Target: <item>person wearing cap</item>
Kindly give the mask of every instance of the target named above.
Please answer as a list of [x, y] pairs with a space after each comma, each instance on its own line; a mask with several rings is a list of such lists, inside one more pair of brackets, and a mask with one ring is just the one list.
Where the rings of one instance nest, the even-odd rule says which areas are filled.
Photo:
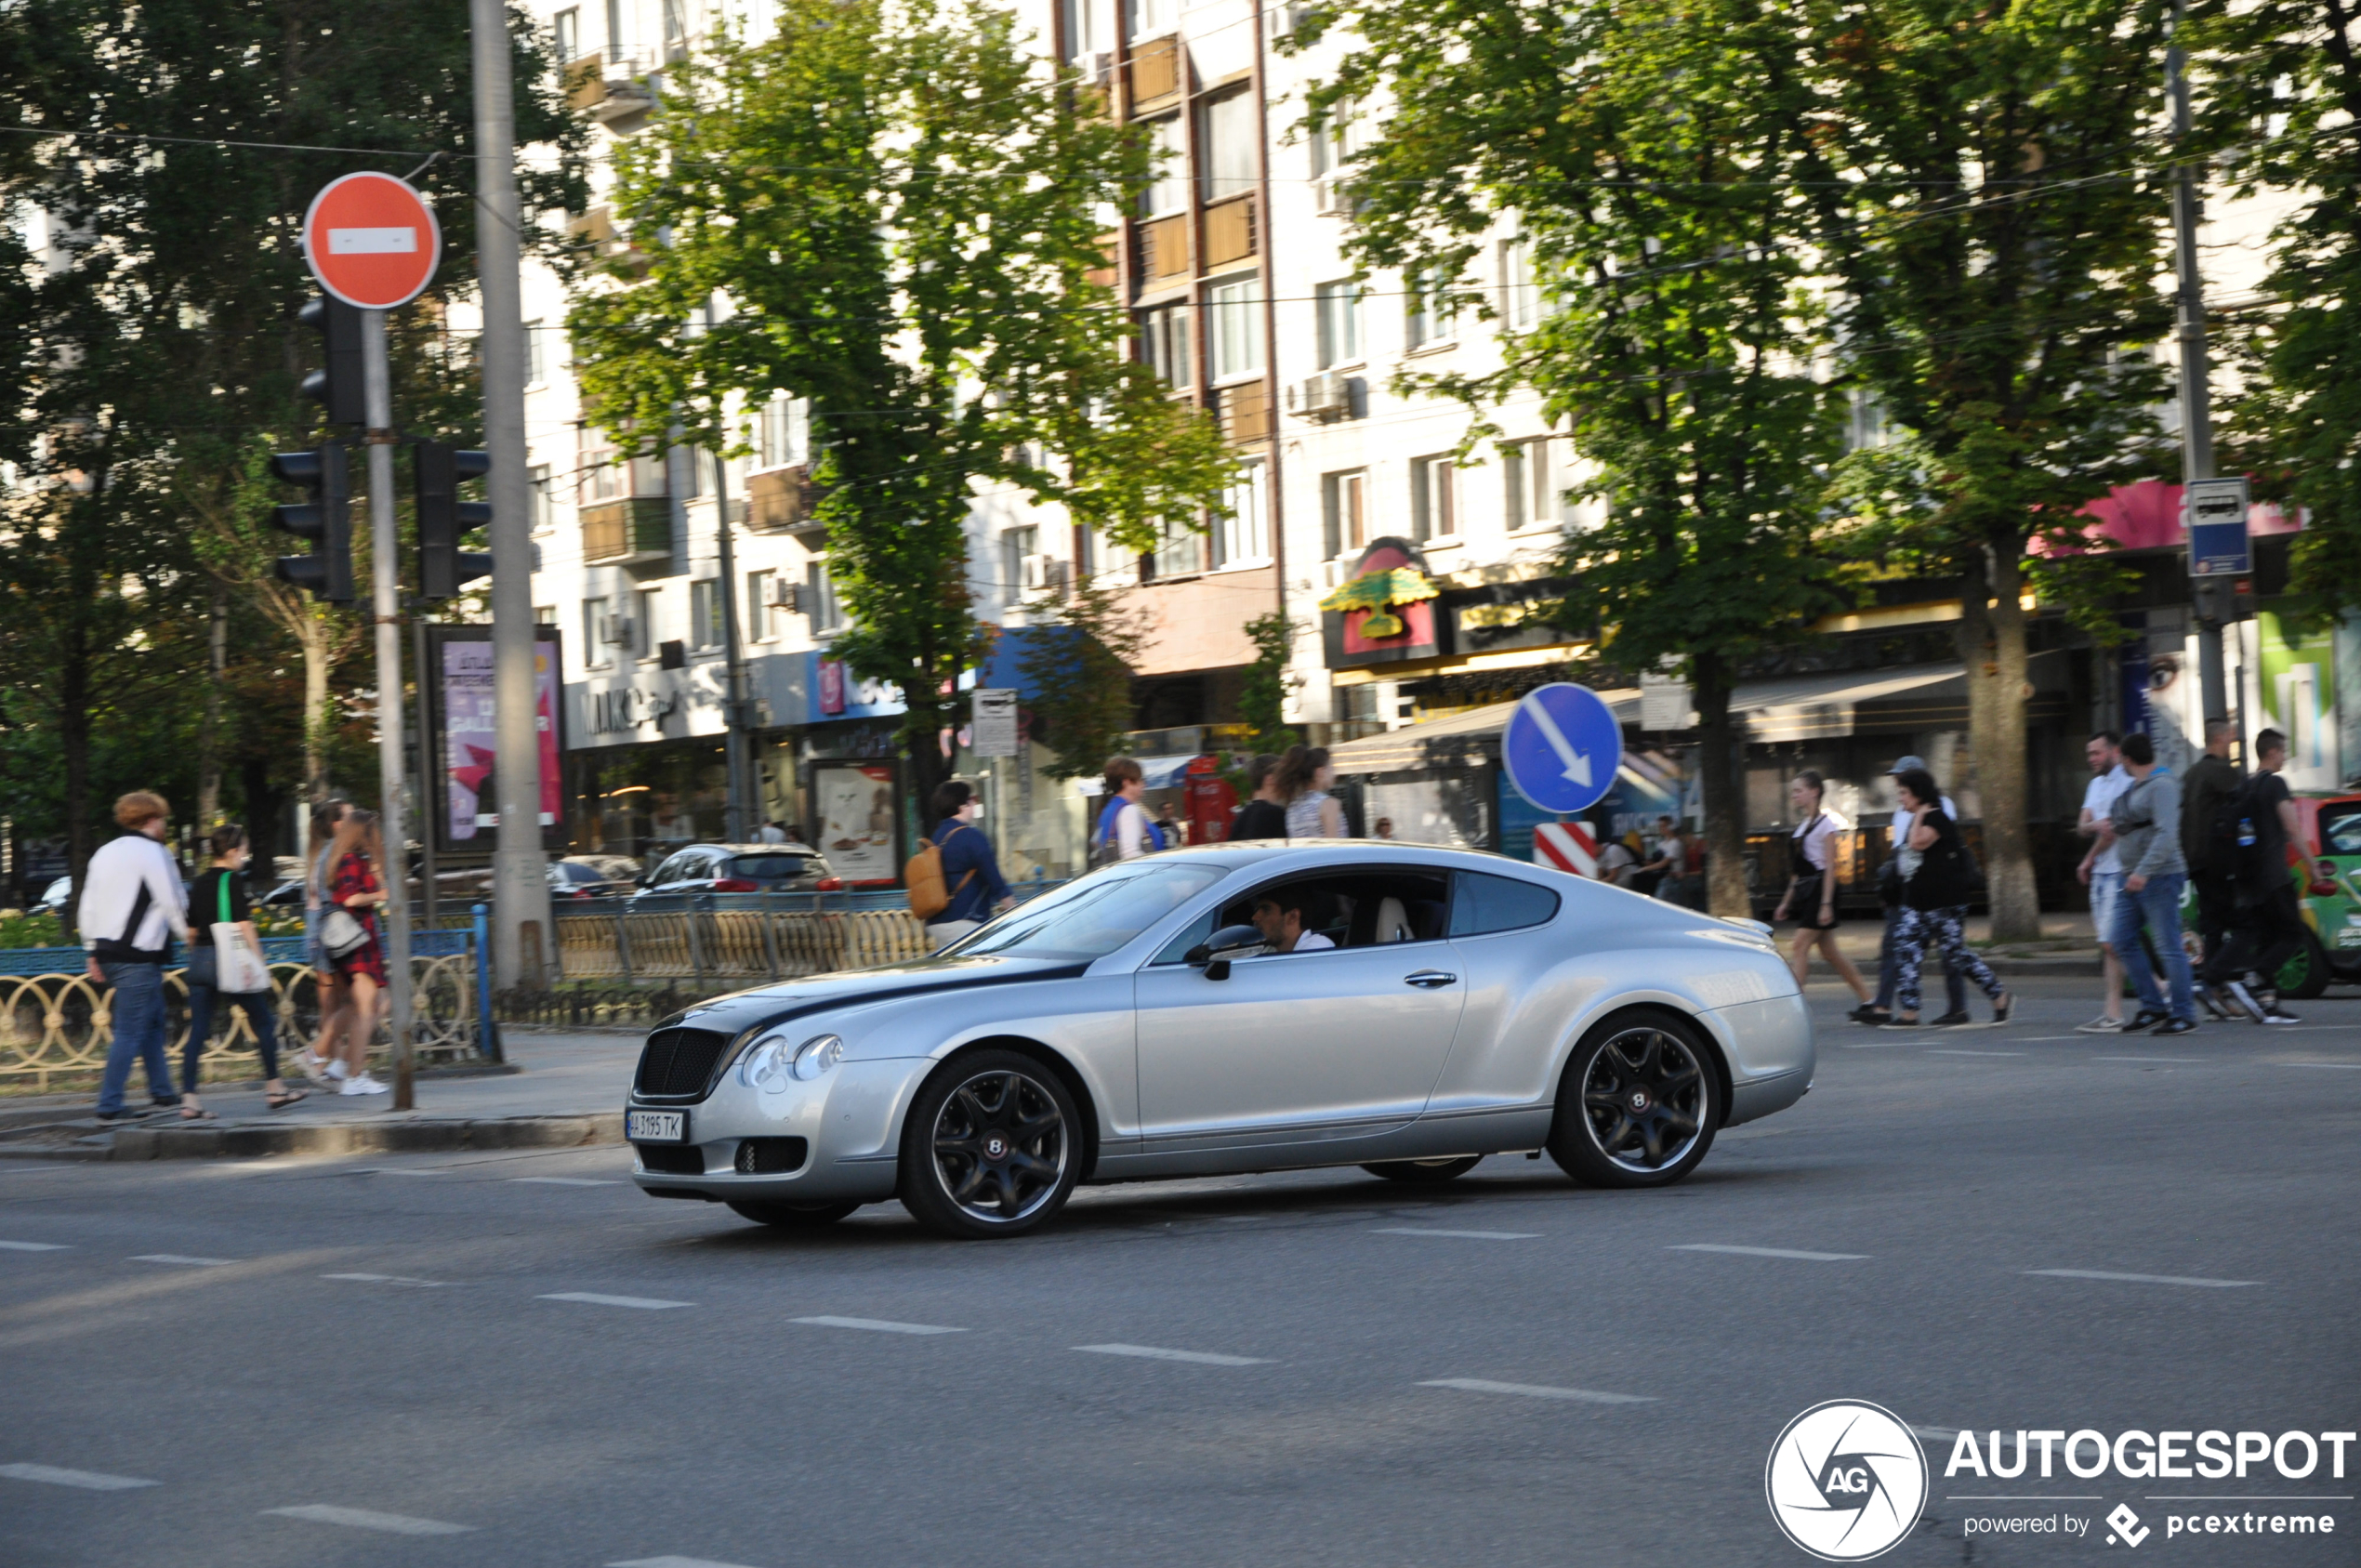
[[[1896, 810], [1892, 823], [1890, 855], [1879, 872], [1879, 885], [1884, 903], [1884, 923], [1879, 960], [1879, 986], [1875, 999], [1854, 1009], [1851, 1016], [1858, 1022], [1876, 1025], [1890, 1021], [1898, 979], [1896, 935], [1904, 907], [1900, 890], [1917, 862], [1916, 852], [1908, 851], [1903, 839], [1914, 814], [1907, 810]], [[1946, 960], [1944, 968], [1947, 1005], [1946, 1013], [1932, 1021], [1936, 1026], [1958, 1026], [1969, 1022], [1964, 978]], [[1924, 758], [1914, 753], [1899, 757], [1885, 776], [1893, 779], [1914, 770], [1932, 773]], [[1952, 798], [1945, 795], [1939, 807], [1946, 818], [1956, 823], [1959, 819]]]

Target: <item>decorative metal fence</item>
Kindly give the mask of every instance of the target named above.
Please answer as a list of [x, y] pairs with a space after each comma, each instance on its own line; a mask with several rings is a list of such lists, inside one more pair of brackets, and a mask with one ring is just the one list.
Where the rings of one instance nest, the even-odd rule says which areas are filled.
[[[54, 1080], [100, 1071], [112, 1044], [112, 988], [88, 978], [80, 948], [0, 950], [0, 1083], [46, 1090]], [[463, 929], [414, 932], [414, 1046], [422, 1060], [442, 1063], [470, 1059], [481, 1053], [477, 935]], [[318, 1030], [319, 1011], [313, 971], [303, 960], [303, 939], [266, 939], [264, 945], [272, 978], [271, 1005], [282, 1060], [307, 1046]], [[258, 1070], [257, 1043], [243, 1008], [218, 1003], [213, 1011], [213, 1033], [201, 1061], [204, 1077], [217, 1080], [254, 1075]], [[184, 970], [175, 967], [165, 971], [168, 1045], [177, 1069], [188, 1031], [188, 990]]]

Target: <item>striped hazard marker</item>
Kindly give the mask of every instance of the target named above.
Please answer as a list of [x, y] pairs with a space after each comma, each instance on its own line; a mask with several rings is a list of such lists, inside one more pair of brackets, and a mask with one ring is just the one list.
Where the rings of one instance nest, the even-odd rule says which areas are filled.
[[1597, 844], [1591, 828], [1588, 824], [1575, 822], [1537, 824], [1535, 829], [1535, 858], [1537, 863], [1579, 876], [1595, 877], [1597, 874]]

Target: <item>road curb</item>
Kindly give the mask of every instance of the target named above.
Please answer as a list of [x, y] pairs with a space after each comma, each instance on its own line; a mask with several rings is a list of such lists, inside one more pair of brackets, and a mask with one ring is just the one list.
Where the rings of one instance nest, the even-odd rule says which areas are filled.
[[435, 1118], [334, 1123], [232, 1123], [203, 1127], [127, 1127], [115, 1131], [103, 1158], [114, 1161], [261, 1157], [377, 1153], [436, 1153], [529, 1149], [564, 1149], [622, 1142], [624, 1119], [618, 1112], [607, 1113], [468, 1119]]

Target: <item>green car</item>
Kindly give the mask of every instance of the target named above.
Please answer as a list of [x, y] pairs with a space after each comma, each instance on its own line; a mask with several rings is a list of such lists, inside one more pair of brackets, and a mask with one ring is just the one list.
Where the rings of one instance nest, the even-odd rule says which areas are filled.
[[[2291, 862], [2287, 872], [2295, 884], [2307, 934], [2304, 947], [2283, 965], [2275, 980], [2281, 995], [2295, 998], [2316, 997], [2332, 982], [2361, 984], [2361, 793], [2296, 797], [2301, 850], [2308, 859], [2302, 863]], [[2184, 889], [2182, 903], [2183, 925], [2194, 961], [2197, 926], [2195, 889]], [[2333, 881], [2315, 881], [2310, 867], [2325, 857], [2336, 870]]]

